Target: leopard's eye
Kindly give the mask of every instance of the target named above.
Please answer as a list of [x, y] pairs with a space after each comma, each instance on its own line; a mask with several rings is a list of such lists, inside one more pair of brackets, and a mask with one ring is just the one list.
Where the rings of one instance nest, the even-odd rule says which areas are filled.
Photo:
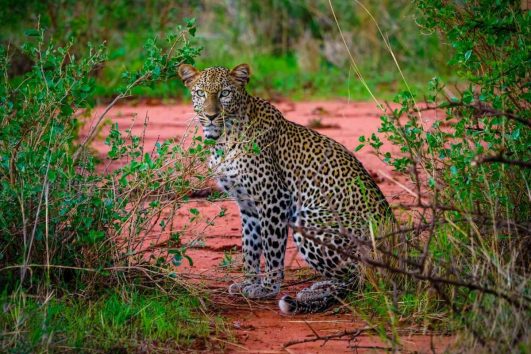
[[220, 94], [221, 97], [226, 97], [230, 94], [230, 90], [222, 90]]
[[203, 97], [205, 96], [205, 92], [202, 90], [197, 90], [195, 91], [196, 95], [198, 95], [199, 97]]

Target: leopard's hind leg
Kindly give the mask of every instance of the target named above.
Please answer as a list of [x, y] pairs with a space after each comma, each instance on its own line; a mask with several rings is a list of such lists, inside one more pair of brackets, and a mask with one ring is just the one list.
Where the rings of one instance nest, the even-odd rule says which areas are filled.
[[[317, 282], [309, 287], [302, 290], [293, 298], [285, 295], [279, 302], [279, 306], [282, 312], [291, 314], [298, 313], [319, 312], [325, 310], [347, 294], [349, 290], [354, 288], [359, 278], [359, 270], [355, 259], [357, 248], [351, 246], [349, 241], [339, 234], [336, 230], [314, 229], [307, 228], [303, 231], [300, 227], [294, 229], [294, 240], [307, 263], [320, 273], [326, 280]], [[346, 249], [355, 257], [345, 257], [344, 252], [339, 252], [337, 248]]]

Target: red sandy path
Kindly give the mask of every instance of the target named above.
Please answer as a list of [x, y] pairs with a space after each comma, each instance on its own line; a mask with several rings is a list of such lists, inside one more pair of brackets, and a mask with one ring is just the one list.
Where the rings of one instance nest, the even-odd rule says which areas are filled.
[[[355, 342], [340, 341], [319, 342], [300, 344], [282, 350], [282, 345], [290, 340], [313, 337], [312, 329], [321, 335], [329, 335], [340, 331], [366, 327], [365, 323], [348, 311], [342, 314], [327, 313], [309, 315], [283, 316], [277, 309], [277, 300], [265, 302], [248, 302], [240, 298], [231, 298], [226, 292], [226, 286], [240, 276], [241, 258], [239, 254], [241, 231], [237, 206], [231, 201], [211, 203], [205, 200], [194, 200], [179, 212], [177, 218], [187, 219], [189, 208], [197, 208], [203, 216], [214, 216], [223, 208], [227, 209], [226, 217], [216, 220], [215, 225], [207, 229], [202, 237], [204, 247], [190, 249], [188, 253], [194, 261], [193, 267], [184, 265], [177, 269], [180, 273], [199, 281], [212, 289], [213, 298], [220, 303], [221, 313], [226, 316], [239, 342], [239, 346], [228, 345], [228, 350], [238, 352], [269, 353], [289, 352], [296, 353], [333, 353], [352, 352], [348, 345], [369, 346], [385, 346], [376, 336], [360, 335]], [[380, 113], [374, 104], [339, 101], [327, 102], [310, 102], [292, 103], [284, 102], [276, 104], [289, 120], [305, 125], [318, 118], [327, 128], [317, 130], [337, 140], [352, 151], [358, 144], [358, 136], [369, 135], [378, 130]], [[141, 135], [145, 115], [149, 117], [145, 138], [145, 151], [150, 151], [157, 141], [181, 137], [190, 126], [195, 127], [191, 105], [117, 106], [107, 116], [122, 129], [131, 127], [135, 135]], [[383, 176], [390, 176], [401, 183], [408, 183], [396, 175], [367, 148], [355, 154], [377, 181], [390, 203], [412, 201], [398, 184]], [[312, 274], [300, 257], [291, 239], [288, 244], [286, 284], [291, 283]], [[431, 352], [431, 337], [418, 335], [401, 339], [407, 351], [416, 352]], [[235, 263], [228, 269], [220, 266], [225, 253], [233, 248], [239, 251], [232, 252]], [[434, 337], [433, 344], [438, 351], [444, 350], [449, 339]], [[97, 139], [92, 145], [103, 155], [109, 148], [103, 144], [103, 139]], [[284, 287], [281, 292], [293, 294], [304, 285], [299, 284], [292, 287]], [[358, 349], [358, 352], [378, 352], [373, 349]], [[92, 116], [97, 116], [103, 109], [99, 108]], [[107, 126], [100, 135], [105, 136], [108, 130]]]

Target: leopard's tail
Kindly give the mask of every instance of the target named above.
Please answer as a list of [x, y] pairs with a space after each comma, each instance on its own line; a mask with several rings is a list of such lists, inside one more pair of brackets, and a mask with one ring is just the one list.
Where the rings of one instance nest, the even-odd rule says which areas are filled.
[[284, 295], [279, 301], [279, 307], [282, 313], [287, 314], [315, 313], [324, 311], [332, 305], [338, 302], [337, 297], [333, 296], [327, 296], [317, 300], [311, 300], [301, 301], [291, 297], [288, 295]]

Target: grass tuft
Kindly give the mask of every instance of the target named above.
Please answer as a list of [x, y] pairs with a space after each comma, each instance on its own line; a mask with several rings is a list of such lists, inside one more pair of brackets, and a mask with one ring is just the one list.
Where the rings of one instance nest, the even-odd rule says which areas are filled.
[[66, 297], [41, 299], [19, 292], [8, 295], [4, 292], [0, 299], [3, 310], [0, 314], [1, 331], [0, 338], [0, 348], [14, 352], [30, 352], [74, 350], [84, 350], [112, 351], [123, 350], [128, 352], [140, 348], [148, 350], [177, 350], [185, 348], [204, 348], [208, 346], [209, 337], [218, 334], [221, 330], [221, 319], [211, 318], [201, 313], [199, 299], [186, 292], [175, 292], [170, 295], [152, 291], [145, 293], [123, 290], [119, 292], [112, 290], [93, 300]]

